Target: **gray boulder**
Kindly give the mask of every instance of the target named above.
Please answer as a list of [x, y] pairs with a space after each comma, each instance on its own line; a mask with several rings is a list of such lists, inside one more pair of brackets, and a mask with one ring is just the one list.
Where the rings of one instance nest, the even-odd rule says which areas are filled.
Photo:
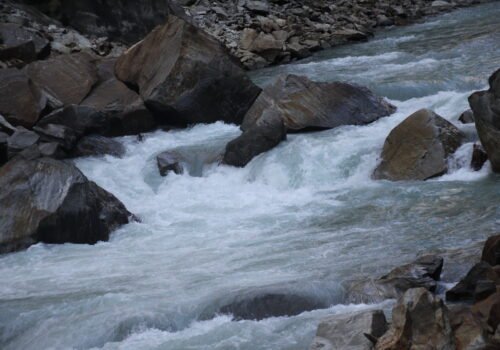
[[469, 103], [474, 113], [476, 127], [482, 144], [487, 154], [492, 166], [494, 172], [500, 172], [500, 68], [489, 79], [490, 90], [475, 92], [469, 98]]
[[74, 165], [49, 158], [43, 158], [32, 160], [19, 158], [10, 161], [0, 169], [0, 252], [4, 253], [23, 249], [36, 242], [55, 243], [82, 243], [93, 244], [101, 240], [107, 240], [111, 231], [128, 222], [130, 214], [122, 203], [111, 194], [87, 179]]
[[344, 125], [364, 125], [391, 114], [395, 111], [395, 107], [384, 100], [376, 96], [366, 88], [342, 82], [325, 83], [311, 81], [307, 77], [292, 75], [280, 76], [272, 85], [265, 88], [247, 113], [242, 125], [244, 131], [250, 128], [259, 120], [263, 118], [278, 116], [283, 120], [287, 129], [291, 131], [329, 129]]
[[387, 331], [388, 326], [383, 310], [373, 310], [347, 314], [334, 315], [321, 320], [316, 335], [309, 350], [373, 350], [373, 343]]
[[115, 67], [116, 76], [126, 84], [137, 87], [140, 94], [148, 108], [154, 111], [165, 123], [176, 124], [207, 123], [221, 120], [226, 122], [240, 124], [245, 114], [261, 90], [252, 83], [238, 63], [228, 54], [223, 46], [213, 37], [182, 19], [169, 14], [165, 25], [156, 28], [143, 40], [126, 51], [118, 60]]
[[385, 179], [394, 181], [415, 180], [425, 180], [445, 174], [448, 169], [447, 159], [461, 145], [465, 135], [452, 124], [429, 109], [421, 109], [410, 116], [392, 130], [386, 140], [381, 156], [382, 160], [372, 176], [376, 179]]

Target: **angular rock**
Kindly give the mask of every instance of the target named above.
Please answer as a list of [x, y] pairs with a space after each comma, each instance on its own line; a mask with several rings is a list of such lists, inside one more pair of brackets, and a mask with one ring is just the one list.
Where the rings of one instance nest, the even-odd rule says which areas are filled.
[[31, 146], [36, 144], [40, 139], [39, 135], [32, 131], [26, 129], [20, 126], [7, 140], [8, 144], [9, 158], [13, 157], [18, 153]]
[[287, 129], [294, 131], [317, 129], [329, 129], [344, 125], [365, 125], [385, 116], [389, 115], [395, 111], [394, 107], [365, 88], [341, 82], [325, 83], [312, 81], [302, 76], [289, 75], [279, 77], [275, 83], [265, 88], [246, 115], [241, 130], [246, 130], [252, 126], [259, 120], [268, 116], [278, 116], [283, 119]]
[[157, 125], [153, 116], [145, 106], [142, 100], [138, 94], [131, 90], [124, 84], [115, 78], [111, 78], [97, 86], [81, 104], [81, 106], [89, 107], [101, 112], [105, 120], [106, 128], [98, 132], [108, 136], [115, 136], [132, 135], [150, 131]]
[[472, 313], [470, 307], [460, 304], [450, 306], [450, 312], [449, 317], [454, 335], [455, 339], [456, 349], [459, 350], [488, 349], [486, 346], [488, 341], [480, 319]]
[[484, 148], [479, 144], [477, 143], [473, 145], [473, 151], [470, 165], [473, 170], [477, 171], [481, 170], [483, 166], [486, 162], [488, 160], [488, 156], [484, 150]]
[[256, 156], [273, 148], [286, 139], [286, 128], [283, 120], [277, 115], [267, 116], [275, 111], [268, 110], [264, 113], [262, 118], [254, 125], [246, 130], [237, 138], [231, 141], [227, 144], [223, 159], [224, 164], [240, 167], [244, 167]]
[[372, 176], [376, 179], [385, 179], [393, 181], [418, 180], [425, 180], [445, 174], [448, 169], [447, 159], [461, 144], [464, 137], [463, 133], [452, 124], [429, 109], [421, 109], [410, 116], [392, 130], [386, 140], [381, 156], [382, 160]]
[[464, 124], [474, 123], [474, 115], [473, 111], [469, 109], [469, 110], [464, 111], [460, 116], [458, 120]]
[[67, 158], [67, 153], [66, 149], [63, 148], [60, 143], [56, 142], [43, 142], [45, 143], [40, 143], [38, 146], [38, 150], [40, 153], [40, 157], [47, 157], [57, 159], [63, 159]]
[[206, 33], [176, 16], [169, 15], [165, 25], [154, 30], [142, 41], [132, 47], [118, 59], [115, 69], [116, 76], [127, 84], [137, 87], [147, 107], [152, 110], [166, 122], [174, 124], [206, 123], [221, 120], [226, 122], [239, 124], [261, 90], [252, 83], [238, 63], [230, 56], [218, 41]]
[[27, 160], [19, 158], [9, 162], [0, 169], [0, 252], [4, 253], [23, 249], [36, 242], [55, 243], [84, 243], [93, 244], [100, 240], [107, 240], [111, 231], [128, 222], [130, 214], [122, 203], [112, 195], [89, 180], [73, 165], [49, 158], [44, 158], [33, 160]]
[[122, 41], [128, 44], [132, 44], [140, 40], [158, 25], [163, 24], [168, 14], [172, 13], [178, 16], [185, 16], [184, 11], [176, 3], [177, 1], [164, 0], [160, 1], [154, 0], [107, 0], [105, 4], [99, 0], [81, 0], [77, 1], [63, 1], [61, 10], [63, 18], [75, 28], [83, 33], [100, 37], [104, 36], [114, 40]]
[[28, 65], [26, 70], [28, 75], [37, 86], [44, 92], [48, 99], [51, 108], [57, 108], [73, 104], [79, 104], [87, 95], [98, 79], [97, 70], [94, 63], [94, 59], [90, 54], [83, 53], [56, 56], [47, 60], [34, 62]]
[[424, 288], [432, 292], [436, 291], [437, 285], [437, 281], [439, 281], [443, 265], [443, 258], [435, 255], [424, 255], [411, 263], [403, 265], [394, 269], [388, 274], [378, 279], [372, 280], [368, 279], [364, 279], [349, 286], [347, 292], [348, 301], [359, 303], [360, 302], [379, 302], [386, 299], [394, 298], [398, 298], [409, 289], [416, 288]]
[[500, 235], [496, 235], [488, 238], [484, 246], [482, 253], [481, 260], [488, 263], [492, 266], [500, 265]]
[[72, 156], [77, 157], [99, 156], [106, 155], [111, 155], [117, 157], [122, 157], [125, 153], [125, 147], [119, 142], [110, 138], [98, 135], [88, 135], [79, 140], [75, 148], [72, 153]]
[[475, 92], [469, 98], [469, 103], [474, 113], [475, 123], [481, 142], [487, 154], [492, 166], [493, 172], [500, 172], [500, 68], [489, 79], [490, 90]]
[[8, 122], [16, 126], [20, 125], [29, 128], [35, 124], [46, 104], [46, 100], [42, 95], [40, 91], [33, 83], [24, 72], [13, 68], [8, 69], [0, 69], [0, 112]]
[[160, 153], [156, 158], [158, 168], [161, 176], [167, 176], [168, 172], [173, 172], [176, 174], [181, 174], [185, 171], [180, 163], [179, 158], [175, 153], [170, 151]]
[[10, 23], [0, 23], [0, 60], [9, 60], [13, 59], [22, 61], [24, 63], [29, 63], [37, 59], [42, 59], [46, 57], [50, 54], [50, 45], [49, 41], [38, 33], [32, 30], [30, 30], [18, 24]]
[[36, 126], [32, 129], [40, 135], [41, 140], [45, 142], [54, 142], [60, 144], [62, 148], [68, 151], [72, 150], [76, 143], [79, 137], [75, 131], [70, 128], [63, 125], [53, 124], [49, 124], [40, 127]]
[[373, 343], [368, 339], [376, 340], [386, 332], [388, 327], [383, 310], [375, 310], [373, 311], [366, 311], [346, 314], [334, 315], [321, 320], [317, 330], [316, 335], [309, 350], [336, 350], [340, 349], [347, 350], [369, 350], [373, 349]]
[[69, 106], [62, 108], [56, 110], [44, 117], [37, 123], [37, 127], [41, 127], [43, 128], [51, 124], [64, 126], [73, 130], [79, 137], [93, 132], [106, 131], [108, 130], [108, 125], [107, 120], [104, 114], [91, 107], [74, 105], [69, 105]]
[[1, 114], [0, 117], [0, 132], [3, 132], [9, 135], [13, 134], [16, 130], [16, 128], [9, 123]]
[[447, 308], [439, 298], [434, 296], [424, 288], [409, 289], [398, 302], [398, 304], [394, 307], [391, 328], [376, 342], [375, 350], [433, 349], [446, 350], [456, 350], [453, 333], [451, 327]]
[[475, 265], [474, 265], [464, 278], [452, 288], [446, 292], [446, 301], [470, 301], [474, 300], [477, 286], [481, 281], [493, 281], [495, 284], [500, 283], [499, 271], [495, 270], [491, 265], [483, 261]]
[[492, 294], [487, 298], [477, 303], [472, 306], [471, 311], [483, 321], [487, 326], [491, 330], [496, 330], [500, 324], [500, 291]]

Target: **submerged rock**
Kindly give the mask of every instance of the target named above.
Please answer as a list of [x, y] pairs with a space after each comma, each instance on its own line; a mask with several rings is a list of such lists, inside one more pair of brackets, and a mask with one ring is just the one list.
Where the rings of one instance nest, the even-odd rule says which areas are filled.
[[158, 168], [161, 176], [167, 176], [168, 172], [173, 172], [176, 174], [183, 174], [184, 170], [180, 162], [178, 155], [171, 151], [165, 151], [160, 154], [156, 157], [157, 163]]
[[[227, 144], [223, 160], [224, 164], [240, 167], [244, 167], [256, 156], [273, 148], [286, 139], [286, 128], [282, 119], [277, 116], [272, 117], [270, 116], [258, 121], [255, 125], [247, 129], [237, 138]], [[266, 113], [273, 113], [271, 110]]]
[[293, 131], [316, 129], [329, 129], [344, 125], [362, 125], [370, 123], [380, 118], [392, 114], [396, 108], [384, 100], [376, 96], [366, 88], [346, 83], [338, 82], [328, 83], [311, 81], [306, 77], [294, 75], [286, 75], [278, 78], [275, 83], [265, 88], [246, 115], [242, 125], [242, 130], [248, 130], [259, 121], [271, 117], [273, 118], [277, 116], [283, 120], [287, 129]]
[[127, 84], [137, 87], [140, 94], [147, 106], [167, 123], [177, 124], [206, 123], [221, 120], [226, 122], [239, 124], [261, 90], [252, 83], [238, 63], [231, 57], [217, 40], [184, 20], [169, 14], [166, 24], [153, 30], [146, 38], [126, 51], [117, 61], [115, 71], [118, 78]]
[[373, 280], [365, 279], [353, 283], [348, 287], [347, 294], [348, 300], [352, 302], [378, 302], [387, 299], [400, 297], [406, 291], [413, 288], [424, 288], [432, 292], [436, 291], [437, 285], [437, 281], [439, 281], [443, 265], [443, 258], [435, 255], [424, 255], [411, 263], [403, 265], [394, 269], [388, 274], [378, 279]]
[[469, 103], [473, 111], [475, 119], [475, 124], [482, 144], [487, 154], [492, 166], [493, 171], [499, 173], [500, 171], [500, 68], [489, 79], [490, 90], [475, 92], [469, 98]]
[[373, 311], [366, 311], [355, 313], [334, 315], [321, 320], [317, 330], [316, 335], [309, 350], [369, 350], [373, 349], [373, 343], [387, 331], [388, 326], [383, 310], [375, 310]]
[[393, 310], [392, 323], [390, 328], [377, 342], [375, 348], [377, 350], [432, 349], [447, 350], [457, 350], [449, 319], [449, 311], [442, 301], [423, 288], [409, 289], [398, 301], [397, 305]]
[[7, 121], [15, 126], [20, 125], [29, 128], [33, 126], [37, 121], [46, 104], [46, 100], [42, 95], [41, 91], [37, 88], [24, 72], [14, 68], [0, 69], [0, 112]]
[[23, 249], [36, 242], [55, 243], [84, 243], [93, 244], [100, 240], [107, 240], [111, 231], [128, 222], [130, 214], [122, 203], [111, 194], [87, 179], [74, 165], [49, 158], [30, 160], [19, 158], [9, 162], [0, 169], [0, 252], [4, 253]]
[[427, 109], [421, 109], [410, 116], [392, 130], [387, 138], [381, 155], [382, 161], [373, 173], [374, 179], [385, 179], [394, 181], [415, 180], [425, 180], [445, 174], [448, 169], [447, 158], [457, 150], [465, 136], [462, 132], [449, 122], [432, 111]]

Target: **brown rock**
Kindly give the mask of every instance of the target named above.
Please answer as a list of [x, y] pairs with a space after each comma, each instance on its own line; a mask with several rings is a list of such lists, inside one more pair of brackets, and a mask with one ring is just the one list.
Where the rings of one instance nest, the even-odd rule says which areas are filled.
[[11, 69], [0, 69], [0, 112], [5, 118], [9, 122], [16, 126], [19, 125], [29, 128], [35, 124], [39, 117], [41, 112], [45, 107], [46, 101], [42, 96], [40, 91], [32, 82], [25, 73], [12, 67]]
[[374, 179], [385, 179], [394, 181], [409, 180], [425, 180], [442, 175], [448, 170], [447, 159], [461, 144], [464, 137], [463, 133], [452, 124], [429, 109], [422, 109], [411, 115], [391, 131], [385, 142], [381, 157], [382, 161], [373, 174]]
[[446, 301], [470, 301], [474, 300], [477, 286], [481, 281], [492, 281], [496, 284], [500, 282], [499, 271], [495, 269], [489, 264], [483, 261], [472, 267], [465, 277], [455, 286], [446, 292]]
[[165, 25], [157, 28], [142, 41], [131, 48], [121, 56], [117, 62], [115, 71], [118, 78], [128, 84], [137, 86], [146, 105], [167, 122], [181, 124], [213, 122], [219, 120], [239, 124], [260, 91], [249, 79], [239, 65], [226, 51], [218, 41], [206, 33], [176, 16], [169, 15]]

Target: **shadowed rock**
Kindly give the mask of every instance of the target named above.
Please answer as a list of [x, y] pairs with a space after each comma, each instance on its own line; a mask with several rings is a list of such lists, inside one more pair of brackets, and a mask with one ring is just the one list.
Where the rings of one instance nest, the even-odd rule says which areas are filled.
[[46, 57], [50, 54], [50, 44], [47, 39], [35, 31], [26, 28], [18, 24], [10, 23], [0, 23], [0, 60], [12, 60], [12, 59], [20, 61], [24, 64], [29, 63], [37, 59], [42, 59]]
[[483, 148], [480, 144], [476, 143], [473, 146], [473, 151], [470, 165], [473, 170], [477, 171], [481, 170], [483, 166], [486, 162], [488, 160], [488, 156]]
[[376, 179], [385, 179], [394, 181], [415, 180], [425, 180], [445, 174], [448, 169], [447, 159], [461, 144], [464, 137], [463, 133], [452, 124], [429, 109], [421, 109], [410, 116], [392, 130], [386, 140], [381, 156], [382, 160], [372, 176]]
[[473, 111], [469, 109], [469, 110], [464, 111], [460, 116], [458, 120], [464, 124], [467, 124], [474, 123], [474, 115]]
[[481, 260], [486, 262], [493, 266], [500, 265], [500, 235], [496, 235], [488, 238], [484, 246], [482, 253]]
[[469, 97], [469, 102], [474, 114], [476, 127], [479, 137], [491, 163], [494, 172], [500, 172], [500, 68], [489, 79], [490, 90], [476, 92]]
[[9, 162], [0, 169], [0, 253], [19, 250], [37, 242], [56, 243], [84, 243], [93, 244], [100, 240], [107, 240], [111, 231], [128, 222], [130, 214], [122, 203], [112, 195], [87, 179], [76, 167], [68, 163], [48, 158], [29, 160], [19, 158]]
[[75, 148], [72, 153], [72, 156], [77, 157], [96, 156], [107, 155], [111, 155], [117, 157], [122, 157], [125, 153], [125, 147], [119, 142], [110, 138], [98, 135], [88, 135], [79, 140]]
[[329, 129], [344, 125], [362, 125], [370, 123], [382, 117], [392, 114], [396, 108], [374, 94], [366, 88], [342, 82], [325, 83], [311, 81], [307, 77], [292, 75], [278, 77], [275, 83], [265, 88], [246, 115], [242, 125], [244, 131], [255, 125], [257, 121], [271, 117], [280, 116], [288, 130], [295, 131], [314, 129]]
[[482, 261], [472, 267], [465, 277], [457, 284], [452, 288], [446, 292], [446, 301], [473, 301], [475, 297], [477, 285], [482, 281], [491, 281], [495, 283], [500, 283], [500, 273], [499, 269], [496, 269], [486, 262]]
[[75, 131], [80, 136], [90, 133], [104, 130], [105, 132], [107, 129], [107, 120], [104, 114], [91, 107], [74, 105], [69, 105], [69, 106], [62, 108], [56, 110], [41, 119], [37, 124], [38, 127], [45, 127], [50, 124], [65, 126]]
[[132, 47], [121, 56], [116, 63], [115, 72], [118, 78], [127, 84], [137, 87], [146, 105], [167, 123], [177, 124], [206, 123], [221, 120], [226, 122], [239, 124], [261, 90], [252, 83], [238, 63], [231, 57], [217, 40], [184, 20], [169, 14], [166, 24], [153, 30], [145, 39]]

